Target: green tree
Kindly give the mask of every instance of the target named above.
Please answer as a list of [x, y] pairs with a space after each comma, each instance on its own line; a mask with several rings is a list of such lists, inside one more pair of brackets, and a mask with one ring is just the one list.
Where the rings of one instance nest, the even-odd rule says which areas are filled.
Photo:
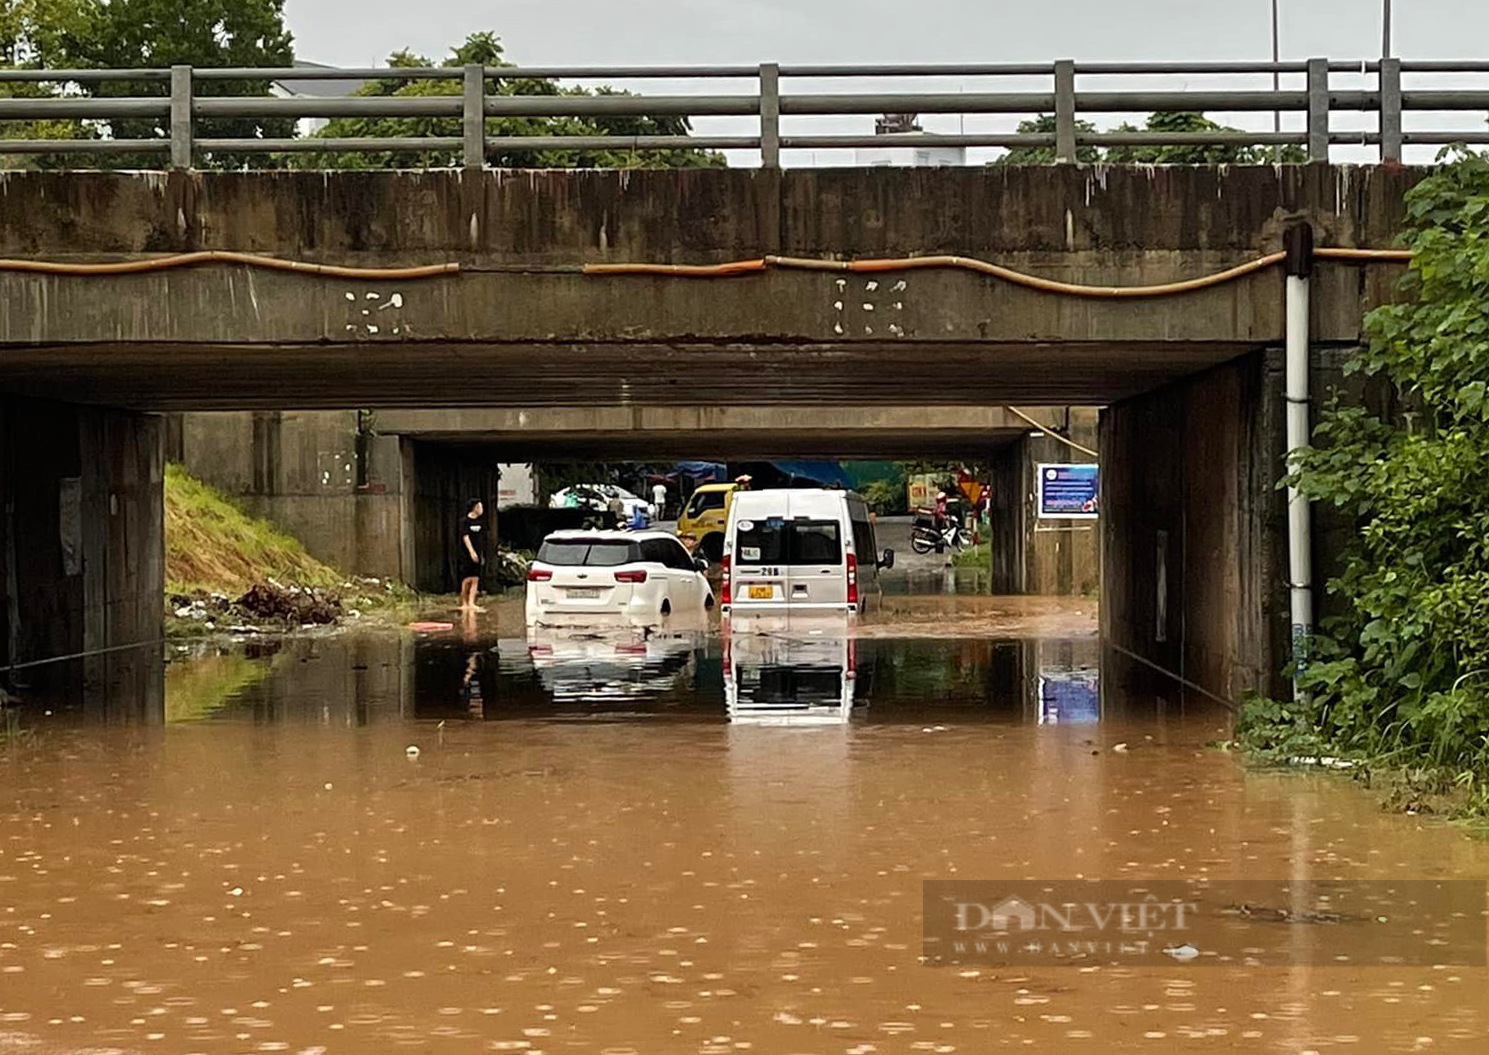
[[1349, 368], [1378, 380], [1408, 413], [1383, 414], [1337, 402], [1324, 413], [1315, 432], [1317, 445], [1303, 454], [1295, 481], [1305, 494], [1336, 507], [1353, 527], [1338, 575], [1327, 586], [1344, 610], [1326, 623], [1299, 681], [1312, 699], [1287, 705], [1257, 700], [1243, 715], [1242, 733], [1253, 744], [1287, 751], [1300, 742], [1323, 749], [1392, 755], [1397, 762], [1443, 767], [1462, 774], [1481, 796], [1489, 770], [1489, 473], [1489, 396], [1489, 159], [1465, 152], [1407, 194], [1408, 244], [1416, 253], [1397, 302], [1374, 310], [1367, 318], [1368, 343]]
[[[69, 33], [75, 32], [81, 24], [82, 5], [74, 0], [0, 0], [0, 68], [36, 69], [63, 64], [62, 43]], [[97, 134], [87, 123], [74, 119], [51, 119], [36, 121], [0, 121], [0, 139], [20, 140], [91, 139]], [[63, 93], [64, 86], [40, 82], [0, 81], [0, 99], [39, 99], [55, 97]], [[47, 156], [32, 158], [7, 155], [0, 157], [0, 168], [28, 167], [47, 161]]]
[[[724, 159], [716, 153], [691, 149], [631, 153], [611, 150], [568, 149], [535, 151], [497, 150], [487, 155], [489, 162], [500, 167], [586, 168], [591, 167], [722, 167]], [[600, 117], [587, 118], [487, 117], [486, 136], [593, 136], [686, 135], [691, 130], [686, 116]], [[461, 137], [463, 124], [458, 116], [395, 118], [337, 118], [315, 134], [321, 138], [404, 137]], [[445, 167], [461, 164], [459, 148], [369, 153], [313, 153], [302, 155], [296, 163], [311, 168]], [[419, 97], [459, 95], [464, 88], [460, 79], [408, 81], [384, 77], [367, 83], [357, 93], [366, 96]], [[593, 93], [581, 88], [565, 88], [550, 80], [518, 77], [494, 77], [486, 80], [487, 95], [524, 96], [577, 96], [623, 94], [604, 87]], [[478, 62], [489, 67], [506, 66], [500, 39], [491, 32], [473, 33], [440, 64], [447, 69]], [[434, 68], [432, 60], [405, 50], [390, 55], [389, 66]]]
[[[283, 24], [284, 0], [83, 0], [84, 17], [78, 30], [65, 36], [62, 52], [71, 66], [103, 68], [166, 67], [180, 63], [200, 67], [289, 67], [293, 62], [292, 37]], [[198, 118], [194, 126], [197, 138], [278, 138], [294, 136], [294, 120], [253, 118]], [[111, 82], [86, 83], [82, 90], [99, 97], [168, 96], [169, 84], [161, 81]], [[168, 138], [168, 117], [110, 119], [107, 124], [113, 138]], [[269, 82], [198, 80], [193, 87], [195, 96], [266, 96], [270, 90]], [[224, 155], [220, 158], [203, 157], [203, 163], [236, 167], [270, 163], [267, 156]], [[139, 158], [114, 158], [112, 165], [160, 165], [158, 154]]]
[[[1114, 146], [1105, 151], [1091, 144], [1077, 147], [1077, 162], [1081, 164], [1111, 163], [1174, 164], [1253, 164], [1306, 161], [1305, 153], [1294, 145], [1280, 148], [1237, 143], [1205, 146]], [[1239, 130], [1222, 125], [1197, 112], [1165, 112], [1149, 114], [1142, 128], [1123, 122], [1114, 132], [1235, 132]], [[1053, 164], [1056, 160], [1054, 147], [1014, 147], [991, 163], [1003, 165]], [[1055, 116], [1046, 114], [1018, 124], [1020, 134], [1055, 134]], [[1097, 131], [1091, 122], [1077, 119], [1076, 126], [1079, 134], [1085, 135]]]
[[[109, 68], [167, 67], [171, 65], [280, 67], [292, 64], [291, 37], [283, 25], [283, 0], [0, 0], [0, 60], [9, 65], [36, 67]], [[85, 122], [41, 122], [9, 134], [13, 137], [64, 138], [166, 139], [169, 134], [169, 119], [164, 117], [116, 118]], [[11, 96], [44, 97], [71, 94], [104, 98], [165, 96], [170, 92], [167, 81], [82, 82], [74, 85], [2, 84], [0, 90]], [[293, 136], [293, 120], [197, 119], [196, 128], [199, 138], [260, 138]], [[264, 81], [197, 81], [194, 91], [197, 96], [263, 96], [271, 87]], [[159, 153], [132, 155], [98, 155], [98, 162], [121, 167], [161, 165]], [[220, 163], [234, 166], [267, 159], [228, 155]]]
[[[1056, 154], [1054, 146], [1018, 147], [1009, 149], [1005, 154], [995, 159], [991, 164], [1004, 165], [1039, 165], [1056, 163]], [[1054, 115], [1042, 114], [1036, 118], [1020, 122], [1017, 128], [1018, 134], [1039, 134], [1054, 135], [1056, 128], [1056, 119]], [[1102, 161], [1100, 148], [1089, 145], [1077, 147], [1076, 162], [1083, 164], [1094, 164]], [[1095, 127], [1091, 122], [1077, 119], [1076, 126], [1078, 134], [1089, 134], [1095, 132]]]
[[[1295, 162], [1306, 160], [1297, 147], [1274, 148], [1242, 143], [1206, 145], [1169, 145], [1113, 146], [1107, 151], [1105, 160], [1111, 163], [1167, 164], [1171, 165], [1260, 164], [1278, 161]], [[1148, 115], [1144, 127], [1147, 131], [1165, 133], [1234, 133], [1242, 130], [1220, 124], [1197, 112], [1161, 112]], [[1121, 132], [1135, 132], [1140, 130], [1125, 122], [1114, 131]]]

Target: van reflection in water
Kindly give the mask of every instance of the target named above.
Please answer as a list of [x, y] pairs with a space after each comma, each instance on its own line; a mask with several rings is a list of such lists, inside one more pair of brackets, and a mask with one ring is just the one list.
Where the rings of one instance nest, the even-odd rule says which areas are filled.
[[852, 635], [852, 618], [844, 613], [803, 616], [733, 616], [722, 623], [726, 705], [730, 721], [737, 724], [774, 725], [846, 725], [856, 708], [867, 706], [867, 683], [859, 678], [857, 642]]

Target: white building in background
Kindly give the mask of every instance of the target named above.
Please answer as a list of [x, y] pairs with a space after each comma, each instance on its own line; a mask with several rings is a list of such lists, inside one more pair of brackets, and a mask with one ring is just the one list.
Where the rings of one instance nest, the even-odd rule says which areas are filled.
[[498, 465], [499, 479], [497, 509], [501, 510], [516, 506], [532, 506], [537, 504], [537, 492], [535, 475], [532, 465], [527, 463], [503, 463]]
[[[366, 84], [365, 80], [352, 78], [338, 79], [298, 79], [291, 76], [273, 82], [270, 87], [270, 94], [278, 98], [319, 99], [341, 98], [353, 95]], [[307, 117], [297, 120], [297, 129], [300, 136], [309, 136], [323, 129], [330, 120], [324, 117]], [[298, 60], [294, 60], [293, 67], [303, 69], [324, 69], [333, 68], [322, 64]]]
[[[888, 146], [881, 148], [864, 148], [856, 151], [856, 164], [861, 167], [944, 167], [965, 166], [967, 162], [966, 148], [959, 146], [936, 146], [932, 142], [913, 146]], [[876, 120], [875, 135], [886, 135], [922, 132], [922, 129], [915, 114], [887, 114]]]

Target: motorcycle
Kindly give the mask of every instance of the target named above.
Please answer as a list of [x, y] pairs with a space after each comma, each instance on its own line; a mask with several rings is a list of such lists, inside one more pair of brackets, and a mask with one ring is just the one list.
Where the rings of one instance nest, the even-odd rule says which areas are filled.
[[966, 540], [965, 533], [960, 520], [957, 516], [949, 514], [943, 518], [944, 522], [938, 527], [934, 514], [917, 512], [915, 523], [912, 527], [910, 541], [912, 549], [915, 553], [923, 555], [932, 551], [943, 552], [949, 546], [958, 550], [962, 549]]

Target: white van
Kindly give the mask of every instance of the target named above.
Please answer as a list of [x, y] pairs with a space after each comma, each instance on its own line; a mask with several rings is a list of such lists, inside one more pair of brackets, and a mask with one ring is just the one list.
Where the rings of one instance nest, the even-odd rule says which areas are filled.
[[813, 611], [863, 612], [879, 591], [878, 570], [893, 567], [894, 551], [877, 552], [873, 526], [863, 499], [854, 493], [837, 490], [783, 489], [735, 492], [730, 509], [722, 559], [721, 607], [724, 612]]

